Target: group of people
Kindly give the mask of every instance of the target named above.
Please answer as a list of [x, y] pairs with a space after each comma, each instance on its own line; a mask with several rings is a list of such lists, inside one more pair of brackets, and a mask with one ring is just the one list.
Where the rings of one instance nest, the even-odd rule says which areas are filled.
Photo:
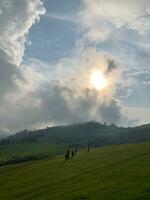
[[76, 152], [78, 151], [76, 147], [74, 150], [69, 150], [68, 148], [65, 154], [65, 160], [68, 160], [71, 156], [72, 158], [78, 153]]
[[[78, 150], [76, 147], [74, 150], [71, 150], [67, 149], [67, 151], [65, 153], [65, 160], [70, 160], [68, 159], [72, 158], [77, 154]], [[88, 143], [87, 147], [87, 151], [90, 152], [90, 146]]]

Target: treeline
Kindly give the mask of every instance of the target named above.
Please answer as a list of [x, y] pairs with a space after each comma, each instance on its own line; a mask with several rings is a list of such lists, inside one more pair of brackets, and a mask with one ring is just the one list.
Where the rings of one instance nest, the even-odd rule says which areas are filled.
[[17, 133], [14, 135], [9, 136], [0, 140], [0, 145], [4, 145], [15, 144], [21, 143], [34, 142], [38, 141], [38, 140], [41, 136], [42, 132], [40, 135], [40, 131], [37, 135], [37, 131], [32, 131], [25, 130], [21, 131]]
[[[80, 124], [75, 124], [66, 126], [62, 126], [48, 127], [46, 129], [42, 129], [33, 131], [29, 131], [26, 129], [15, 134], [7, 137], [0, 140], [0, 145], [6, 145], [24, 143], [28, 143], [36, 142], [40, 140], [50, 140], [54, 141], [55, 140], [59, 141], [59, 135], [60, 133], [60, 138], [61, 140], [61, 136], [65, 136], [65, 132], [66, 134], [68, 133], [71, 135], [75, 135], [75, 131], [84, 133], [83, 132], [104, 127], [106, 128], [107, 126], [105, 123], [103, 124], [96, 122], [86, 122], [88, 123]], [[115, 123], [110, 126], [115, 127], [116, 127]], [[67, 140], [67, 138], [64, 139]], [[63, 138], [61, 141], [62, 142]]]

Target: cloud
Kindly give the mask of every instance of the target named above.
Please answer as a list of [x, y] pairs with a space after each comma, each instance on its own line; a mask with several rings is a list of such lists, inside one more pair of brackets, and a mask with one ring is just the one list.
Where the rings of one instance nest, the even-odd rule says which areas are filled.
[[[92, 120], [107, 121], [108, 123], [120, 121], [115, 116], [108, 119], [108, 116], [104, 115], [105, 111], [101, 111], [101, 107], [105, 106], [109, 111], [110, 104], [115, 107], [120, 114], [122, 110], [117, 108], [117, 104], [112, 104], [112, 100], [115, 93], [115, 83], [119, 74], [119, 65], [113, 59], [106, 55], [102, 55], [93, 48], [87, 48], [81, 54], [74, 57], [62, 60], [55, 66], [56, 70], [51, 70], [46, 77], [45, 73], [41, 73], [40, 66], [47, 71], [48, 69], [48, 64], [31, 58], [25, 65], [21, 64], [22, 72], [22, 78], [16, 78], [14, 82], [17, 86], [17, 90], [7, 94], [2, 105], [3, 109], [0, 110], [0, 118], [1, 130], [3, 131], [11, 132], [26, 128], [32, 128], [39, 127], [39, 124], [43, 125], [58, 124], [65, 124], [83, 122]], [[91, 84], [90, 79], [91, 72], [95, 69], [100, 70], [108, 75], [110, 87], [103, 91], [95, 90]], [[11, 98], [11, 103], [8, 102]], [[111, 66], [113, 62], [113, 67]], [[61, 65], [62, 73], [60, 67]]]
[[108, 123], [115, 123], [119, 124], [122, 114], [121, 107], [115, 99], [112, 99], [108, 102], [107, 98], [100, 94], [99, 95], [99, 91], [84, 87], [79, 89], [72, 81], [68, 86], [64, 81], [63, 83], [56, 81], [43, 86], [41, 90], [39, 90], [37, 95], [40, 100], [39, 109], [39, 115], [41, 118], [41, 122], [47, 120], [47, 123], [64, 124], [76, 123], [94, 120], [104, 121]]
[[124, 125], [128, 126], [132, 126], [145, 124], [147, 123], [148, 125], [149, 121], [149, 117], [150, 109], [148, 108], [132, 107], [124, 107], [123, 111], [124, 115], [131, 119], [133, 119], [126, 122], [128, 123], [124, 122]]
[[13, 90], [13, 88], [17, 87], [16, 83], [16, 79], [21, 79], [23, 75], [20, 74], [24, 73], [22, 69], [20, 64], [21, 64], [23, 58], [25, 47], [26, 38], [30, 28], [34, 24], [36, 20], [39, 20], [39, 16], [45, 12], [45, 11], [42, 4], [40, 0], [36, 1], [34, 0], [30, 1], [24, 0], [20, 1], [16, 0], [8, 1], [10, 0], [6, 1], [1, 1], [0, 4], [1, 11], [0, 12], [0, 52], [0, 91], [1, 93], [3, 89], [3, 93], [0, 94], [0, 96], [4, 96], [9, 90], [9, 92]]
[[121, 0], [110, 0], [112, 1], [107, 0], [103, 1], [104, 0], [94, 0], [92, 1], [88, 0], [84, 0], [82, 3], [82, 9], [79, 16], [81, 21], [80, 24], [82, 29], [86, 32], [86, 36], [89, 40], [94, 41], [101, 41], [106, 39], [111, 36], [111, 34], [115, 28], [119, 29], [123, 27], [127, 29], [131, 29], [135, 30], [139, 32], [139, 34], [148, 34], [149, 30], [150, 23], [149, 0], [129, 0], [125, 1]]
[[101, 115], [101, 119], [108, 124], [114, 123], [119, 124], [123, 117], [122, 108], [118, 101], [114, 99], [112, 99], [110, 103], [108, 105], [104, 103], [104, 104], [100, 106], [100, 110], [99, 111]]
[[[149, 54], [150, 50], [149, 47], [150, 21], [150, 7], [149, 0], [136, 0], [138, 1], [130, 0], [125, 1], [121, 0], [113, 0], [109, 1], [97, 0], [89, 1], [91, 0], [83, 0], [82, 3], [81, 12], [79, 13], [80, 25], [80, 30], [82, 31], [84, 39], [83, 43], [86, 47], [88, 45], [96, 47], [98, 51], [112, 56], [116, 62], [120, 63], [121, 67], [120, 69], [121, 73], [121, 76], [119, 76], [115, 86], [117, 92], [115, 97], [121, 100], [123, 104], [130, 107], [134, 106], [147, 107], [148, 109], [150, 105], [148, 87], [149, 89], [149, 78], [150, 74], [149, 69], [149, 62], [150, 64]], [[112, 62], [110, 62], [110, 68], [114, 67]], [[140, 113], [138, 113], [139, 117], [140, 119]], [[129, 122], [130, 126], [132, 124]]]
[[0, 100], [2, 100], [5, 94], [12, 91], [14, 88], [15, 90], [16, 85], [14, 81], [17, 78], [15, 77], [20, 77], [21, 79], [21, 74], [19, 70], [18, 69], [15, 64], [11, 63], [8, 55], [1, 49], [0, 50]]
[[[21, 65], [25, 49], [25, 44], [27, 40], [27, 35], [31, 27], [35, 22], [39, 20], [39, 16], [45, 13], [42, 2], [39, 0], [34, 0], [30, 1], [26, 0], [18, 1], [20, 0], [9, 0], [5, 1], [0, 1], [0, 28], [1, 26], [0, 33], [0, 107], [1, 119], [0, 123], [3, 127], [3, 112], [7, 112], [7, 108], [13, 107], [13, 99], [7, 101], [8, 97], [14, 93], [17, 95], [17, 91], [20, 91], [20, 85], [17, 83], [25, 82], [26, 77], [25, 76], [26, 71], [24, 69]], [[6, 127], [3, 129], [7, 129], [7, 117], [5, 123]], [[23, 91], [24, 88], [21, 89]], [[8, 115], [9, 111], [7, 114]]]
[[38, 20], [39, 20], [39, 16], [45, 13], [45, 10], [41, 1], [39, 0], [34, 0], [30, 1], [24, 0], [21, 1], [17, 0], [11, 0], [13, 1], [7, 0], [9, 1], [1, 1], [0, 4], [1, 9], [0, 20], [0, 28], [1, 26], [0, 35], [0, 45], [1, 49], [5, 50], [5, 51], [11, 58], [14, 63], [19, 65], [22, 60], [23, 55], [24, 53], [26, 37], [27, 34], [32, 25]]
[[64, 21], [75, 23], [77, 23], [77, 22], [76, 18], [70, 15], [70, 16], [67, 15], [53, 14], [48, 13], [44, 16], [49, 18], [52, 19]]
[[[18, 0], [0, 1], [0, 24], [1, 28], [0, 33], [0, 124], [2, 132], [14, 132], [26, 128], [33, 128], [53, 124], [65, 124], [96, 120], [103, 122], [130, 125], [134, 123], [130, 118], [129, 112], [125, 112], [122, 102], [117, 100], [122, 94], [122, 99], [132, 94], [134, 90], [131, 86], [135, 85], [135, 79], [141, 79], [144, 81], [144, 74], [136, 74], [136, 78], [132, 75], [136, 68], [131, 72], [128, 66], [123, 68], [122, 63], [124, 58], [119, 59], [113, 52], [101, 51], [101, 45], [107, 41], [110, 42], [115, 36], [111, 34], [120, 30], [120, 34], [116, 35], [116, 44], [120, 39], [123, 33], [122, 29], [136, 31], [139, 37], [147, 37], [149, 22], [149, 11], [146, 6], [149, 1], [126, 1], [119, 1], [83, 0], [82, 9], [79, 15], [80, 37], [77, 41], [70, 57], [59, 60], [54, 64], [31, 58], [22, 63], [29, 31], [32, 26], [45, 12], [43, 4], [40, 0], [34, 0], [30, 1], [26, 0], [20, 1]], [[103, 72], [109, 81], [109, 86], [102, 91], [95, 90], [90, 81], [90, 76], [93, 70], [99, 70]], [[66, 16], [47, 14], [47, 17], [54, 18], [61, 20], [75, 20]], [[127, 51], [125, 51], [125, 61], [127, 62]], [[120, 96], [118, 94], [118, 86], [120, 90]], [[121, 76], [122, 69], [124, 70], [122, 74], [126, 77]], [[147, 63], [147, 61], [141, 61], [141, 63]], [[124, 48], [121, 46], [119, 52]], [[125, 94], [128, 88], [128, 95]]]

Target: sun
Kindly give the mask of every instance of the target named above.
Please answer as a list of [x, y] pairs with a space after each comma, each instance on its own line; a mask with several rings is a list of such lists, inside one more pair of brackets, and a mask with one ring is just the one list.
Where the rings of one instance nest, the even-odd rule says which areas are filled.
[[94, 70], [92, 73], [90, 78], [92, 86], [96, 89], [101, 90], [105, 88], [106, 86], [107, 88], [108, 82], [105, 76], [102, 72], [98, 70]]

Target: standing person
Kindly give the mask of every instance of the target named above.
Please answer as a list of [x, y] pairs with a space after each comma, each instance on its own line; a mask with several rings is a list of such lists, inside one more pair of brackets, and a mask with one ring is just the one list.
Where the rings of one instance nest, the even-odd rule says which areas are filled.
[[70, 151], [71, 150], [67, 149], [67, 154], [70, 155]]
[[75, 154], [73, 150], [72, 151], [71, 153], [72, 155], [73, 158]]
[[88, 142], [88, 144], [87, 151], [90, 152], [90, 146]]
[[75, 156], [77, 153], [77, 148], [75, 148]]
[[70, 155], [70, 150], [67, 150], [65, 154], [65, 160], [68, 160]]

